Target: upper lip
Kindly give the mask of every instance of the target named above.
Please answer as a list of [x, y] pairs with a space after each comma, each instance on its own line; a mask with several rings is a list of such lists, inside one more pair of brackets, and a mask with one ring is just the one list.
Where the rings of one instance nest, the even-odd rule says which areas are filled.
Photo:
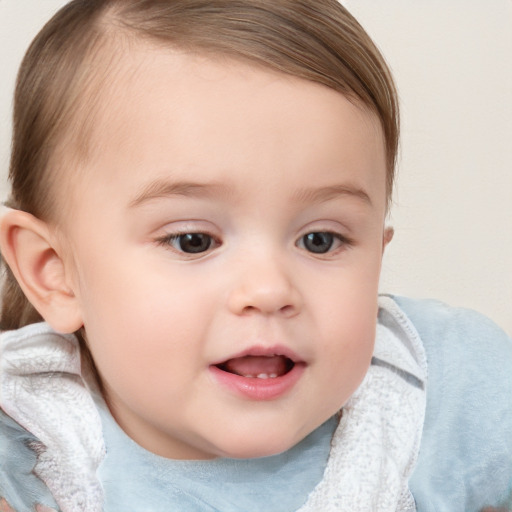
[[251, 356], [256, 357], [266, 357], [281, 356], [290, 359], [294, 364], [304, 363], [301, 357], [296, 354], [293, 350], [286, 346], [280, 345], [268, 346], [256, 345], [234, 354], [212, 363], [212, 366], [220, 365], [230, 360], [240, 358]]

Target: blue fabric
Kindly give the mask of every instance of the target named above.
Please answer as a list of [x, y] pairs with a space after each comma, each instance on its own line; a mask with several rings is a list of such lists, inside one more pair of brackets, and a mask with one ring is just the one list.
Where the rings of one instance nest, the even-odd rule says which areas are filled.
[[409, 317], [420, 335], [426, 351], [428, 363], [427, 408], [419, 459], [410, 484], [419, 512], [476, 512], [487, 506], [501, 506], [512, 511], [512, 340], [487, 318], [473, 311], [449, 307], [438, 301], [415, 300], [395, 297], [396, 301]]
[[[512, 340], [488, 319], [472, 311], [447, 307], [441, 302], [394, 298], [418, 330], [428, 357], [427, 408], [419, 459], [411, 480], [411, 487], [419, 512], [478, 512], [485, 506], [501, 506], [512, 511]], [[335, 422], [331, 420], [290, 451], [275, 457], [245, 461], [222, 460], [206, 462], [169, 461], [145, 452], [121, 432], [105, 410], [103, 417], [108, 454], [100, 471], [107, 498], [105, 512], [122, 510], [167, 511], [175, 510], [198, 511], [249, 511], [261, 509], [284, 512], [298, 509], [322, 475]], [[34, 512], [35, 502], [57, 509], [47, 489], [32, 472], [35, 462], [34, 437], [0, 411], [0, 497], [6, 498], [17, 512]]]
[[276, 456], [248, 460], [220, 459], [205, 461], [178, 461], [161, 458], [143, 449], [124, 434], [107, 411], [103, 410], [102, 414], [107, 452], [107, 456], [100, 470], [100, 476], [104, 486], [106, 496], [105, 511], [131, 510], [130, 506], [138, 504], [138, 509], [147, 512], [177, 511], [198, 512], [261, 512], [263, 503], [265, 511], [294, 512], [306, 501], [308, 495], [321, 480], [330, 450], [330, 441], [337, 424], [337, 418], [330, 419], [296, 446], [284, 453]]
[[0, 498], [6, 498], [10, 506], [17, 512], [35, 512], [35, 505], [43, 505], [57, 509], [56, 503], [45, 485], [32, 471], [36, 463], [36, 453], [37, 439], [9, 417], [0, 408]]

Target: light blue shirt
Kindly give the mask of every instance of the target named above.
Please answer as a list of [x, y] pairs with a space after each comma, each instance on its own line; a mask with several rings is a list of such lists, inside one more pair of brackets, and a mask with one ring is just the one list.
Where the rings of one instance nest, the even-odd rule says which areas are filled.
[[[224, 512], [295, 511], [305, 502], [309, 493], [321, 479], [329, 454], [331, 438], [337, 424], [337, 418], [332, 418], [294, 447], [283, 454], [257, 459], [242, 460], [232, 459], [218, 459], [202, 461], [169, 460], [150, 453], [139, 446], [124, 434], [108, 412], [103, 411], [102, 415], [107, 451], [107, 455], [100, 469], [100, 478], [104, 486], [106, 499], [105, 510], [109, 512], [123, 511], [157, 512], [166, 511], [207, 512], [220, 511]], [[133, 508], [134, 503], [140, 504], [139, 508]]]
[[396, 302], [407, 314], [419, 333], [427, 354], [428, 369], [426, 418], [418, 462], [410, 484], [419, 512], [476, 512], [486, 505], [503, 506], [512, 511], [512, 340], [490, 320], [476, 312], [459, 308], [451, 308], [438, 301], [413, 300], [395, 297]]

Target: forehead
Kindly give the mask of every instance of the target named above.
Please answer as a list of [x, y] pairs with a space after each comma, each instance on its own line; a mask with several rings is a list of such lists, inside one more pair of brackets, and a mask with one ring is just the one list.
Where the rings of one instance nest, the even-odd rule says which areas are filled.
[[159, 175], [182, 173], [206, 181], [213, 169], [224, 180], [245, 173], [257, 174], [262, 169], [271, 166], [278, 172], [287, 172], [285, 183], [293, 184], [293, 171], [318, 166], [336, 171], [342, 166], [374, 171], [360, 173], [358, 185], [380, 195], [385, 178], [385, 154], [382, 130], [375, 115], [333, 90], [321, 85], [245, 62], [186, 53], [142, 44], [135, 45], [119, 60], [106, 87], [101, 90], [91, 136], [90, 152], [84, 164], [87, 180], [98, 180], [120, 192], [126, 182], [127, 167], [138, 169], [137, 180], [141, 186]]

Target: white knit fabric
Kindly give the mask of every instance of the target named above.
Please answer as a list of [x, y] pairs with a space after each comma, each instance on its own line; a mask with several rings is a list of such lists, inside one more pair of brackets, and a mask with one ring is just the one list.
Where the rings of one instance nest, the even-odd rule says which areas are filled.
[[331, 452], [323, 478], [299, 512], [408, 512], [416, 510], [414, 500], [408, 488], [408, 480], [414, 467], [419, 450], [425, 413], [426, 399], [425, 388], [427, 372], [426, 357], [422, 344], [415, 329], [393, 300], [383, 296], [380, 301], [380, 309], [374, 358], [376, 364], [372, 364], [362, 384], [343, 408], [341, 420], [333, 438]]
[[62, 512], [101, 512], [103, 500], [102, 489], [95, 473], [104, 456], [105, 450], [100, 418], [90, 393], [81, 377], [80, 354], [77, 339], [71, 335], [57, 334], [45, 323], [31, 325], [16, 331], [9, 331], [1, 334], [1, 386], [0, 404], [6, 413], [39, 439], [38, 460], [34, 470], [37, 476], [45, 482]]
[[[306, 503], [298, 512], [407, 512], [415, 510], [414, 500], [408, 489], [408, 479], [414, 467], [418, 453], [425, 411], [426, 358], [422, 344], [413, 326], [391, 298], [382, 297], [380, 303], [379, 321], [373, 363], [360, 387], [343, 408], [341, 420], [333, 438], [331, 451], [323, 479], [310, 495]], [[42, 444], [35, 471], [46, 484], [63, 512], [101, 512], [103, 500], [101, 485], [95, 475], [105, 453], [101, 422], [90, 391], [81, 375], [78, 343], [74, 336], [57, 334], [45, 324], [35, 324], [16, 331], [3, 333], [0, 338], [1, 356], [1, 407], [15, 420], [38, 438]]]

